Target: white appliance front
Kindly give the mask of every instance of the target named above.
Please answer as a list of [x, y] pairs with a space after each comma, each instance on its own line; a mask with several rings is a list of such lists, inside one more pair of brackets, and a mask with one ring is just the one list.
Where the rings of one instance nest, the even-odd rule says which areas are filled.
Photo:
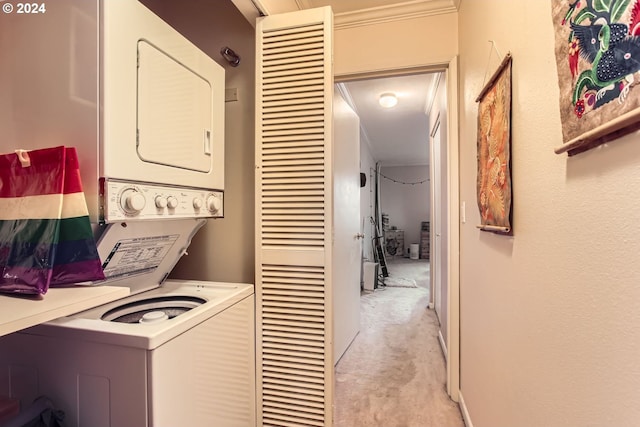
[[[255, 425], [254, 300], [252, 285], [190, 281], [167, 281], [162, 287], [142, 294], [0, 338], [0, 392], [21, 400], [23, 408], [41, 394], [50, 397], [56, 406], [65, 412], [65, 425], [69, 427], [157, 427], [202, 426], [246, 427]], [[129, 323], [127, 317], [137, 309], [149, 313], [170, 312], [187, 306], [181, 302], [190, 302], [196, 306], [172, 318]], [[119, 321], [101, 320], [115, 311], [120, 312]]]
[[101, 1], [102, 118], [101, 147], [101, 176], [108, 180], [113, 179], [222, 190], [224, 185], [224, 69], [183, 36], [137, 1], [120, 1]]

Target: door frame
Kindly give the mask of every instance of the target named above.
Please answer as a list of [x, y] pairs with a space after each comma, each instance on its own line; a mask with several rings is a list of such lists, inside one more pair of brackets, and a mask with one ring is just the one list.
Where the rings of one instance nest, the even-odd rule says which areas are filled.
[[460, 225], [459, 156], [459, 112], [458, 93], [459, 83], [458, 56], [454, 55], [448, 62], [411, 67], [382, 69], [366, 72], [339, 74], [333, 75], [336, 83], [356, 80], [435, 72], [446, 72], [447, 123], [447, 154], [448, 164], [446, 190], [443, 195], [449, 206], [449, 217], [447, 233], [448, 245], [448, 310], [447, 315], [448, 323], [447, 338], [448, 350], [446, 356], [446, 379], [447, 392], [453, 401], [459, 402], [460, 386], [460, 259]]

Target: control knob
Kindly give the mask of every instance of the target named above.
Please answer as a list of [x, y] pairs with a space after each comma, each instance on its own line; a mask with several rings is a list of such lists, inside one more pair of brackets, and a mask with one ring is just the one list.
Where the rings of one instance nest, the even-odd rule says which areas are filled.
[[178, 200], [177, 198], [173, 196], [169, 196], [167, 200], [168, 207], [171, 209], [175, 209], [178, 205]]
[[219, 212], [222, 206], [222, 203], [219, 197], [217, 197], [214, 195], [210, 195], [207, 199], [207, 209], [213, 214], [215, 214]]
[[197, 197], [198, 198], [194, 198], [192, 203], [194, 208], [194, 209], [198, 210], [203, 206], [203, 202], [201, 198]]
[[157, 208], [163, 209], [167, 207], [168, 203], [166, 198], [161, 196], [156, 196], [155, 199], [155, 204]]
[[121, 196], [120, 201], [121, 206], [124, 211], [132, 214], [139, 213], [145, 207], [146, 201], [144, 195], [135, 189], [131, 188], [124, 191]]

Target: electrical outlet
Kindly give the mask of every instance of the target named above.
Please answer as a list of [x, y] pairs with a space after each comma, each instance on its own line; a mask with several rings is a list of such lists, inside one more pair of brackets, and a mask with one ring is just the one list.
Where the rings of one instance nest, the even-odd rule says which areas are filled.
[[230, 89], [225, 89], [225, 102], [239, 101], [238, 100], [238, 89], [236, 88], [228, 88]]

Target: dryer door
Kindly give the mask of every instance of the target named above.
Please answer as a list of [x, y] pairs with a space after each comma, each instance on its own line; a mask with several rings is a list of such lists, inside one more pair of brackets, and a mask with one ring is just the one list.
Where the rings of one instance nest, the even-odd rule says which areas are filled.
[[137, 152], [142, 161], [202, 172], [209, 172], [211, 168], [212, 144], [211, 138], [212, 130], [212, 88], [208, 81], [186, 66], [180, 63], [163, 51], [144, 40], [140, 40], [138, 44], [137, 139]]

